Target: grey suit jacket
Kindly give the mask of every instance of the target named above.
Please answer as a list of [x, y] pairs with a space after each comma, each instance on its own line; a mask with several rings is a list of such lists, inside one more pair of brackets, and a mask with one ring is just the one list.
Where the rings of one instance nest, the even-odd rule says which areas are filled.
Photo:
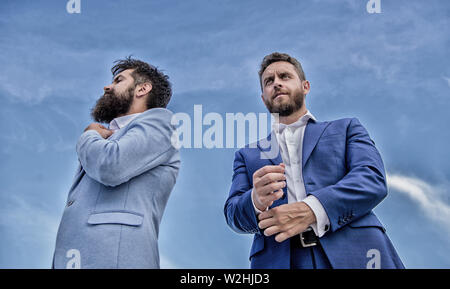
[[171, 191], [175, 183], [180, 164], [179, 151], [170, 143], [174, 128], [171, 124], [172, 112], [162, 108], [154, 108], [146, 111], [134, 119], [126, 126], [115, 133], [109, 139], [104, 139], [94, 130], [85, 131], [80, 137], [76, 147], [80, 166], [70, 189], [67, 202], [57, 234], [53, 263], [54, 268], [159, 268], [158, 233], [162, 216]]

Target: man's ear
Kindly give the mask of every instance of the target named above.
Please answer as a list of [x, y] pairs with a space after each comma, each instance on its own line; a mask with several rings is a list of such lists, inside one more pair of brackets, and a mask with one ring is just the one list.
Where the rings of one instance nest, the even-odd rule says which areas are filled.
[[305, 95], [309, 93], [310, 89], [310, 82], [308, 80], [304, 80], [303, 82], [302, 80], [302, 87], [304, 91]]
[[152, 84], [149, 82], [145, 82], [145, 83], [138, 85], [137, 88], [136, 97], [139, 98], [140, 98], [148, 94], [152, 89]]

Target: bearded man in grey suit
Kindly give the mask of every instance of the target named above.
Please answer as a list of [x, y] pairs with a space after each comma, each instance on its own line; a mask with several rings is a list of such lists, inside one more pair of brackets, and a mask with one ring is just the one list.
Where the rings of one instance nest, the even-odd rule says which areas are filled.
[[116, 62], [111, 70], [114, 82], [104, 88], [104, 94], [97, 102], [92, 111], [92, 116], [95, 121], [109, 124], [109, 129], [98, 123], [92, 123], [87, 127], [78, 140], [76, 148], [80, 164], [69, 193], [57, 236], [53, 262], [53, 268], [159, 268], [158, 234], [160, 222], [171, 191], [175, 183], [180, 164], [179, 151], [170, 143], [175, 128], [171, 125], [172, 112], [166, 109], [172, 93], [169, 78], [155, 67], [139, 60], [130, 57]]

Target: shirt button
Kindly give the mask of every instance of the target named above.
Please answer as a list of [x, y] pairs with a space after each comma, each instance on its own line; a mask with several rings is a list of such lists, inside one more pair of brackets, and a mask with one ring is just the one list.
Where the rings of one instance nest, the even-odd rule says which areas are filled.
[[67, 203], [67, 207], [70, 207], [74, 202], [74, 200], [69, 200]]

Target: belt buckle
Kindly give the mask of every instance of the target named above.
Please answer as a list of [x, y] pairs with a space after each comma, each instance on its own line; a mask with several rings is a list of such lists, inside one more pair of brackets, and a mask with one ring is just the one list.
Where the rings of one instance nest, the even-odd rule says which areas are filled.
[[[305, 233], [313, 231], [311, 227], [308, 227], [308, 229], [301, 233], [300, 233], [299, 237], [300, 235], [300, 240], [302, 247], [307, 248], [305, 247], [310, 247], [318, 245], [317, 244], [317, 242], [306, 243], [305, 241], [305, 237], [302, 235]], [[314, 235], [314, 232], [313, 233]]]

